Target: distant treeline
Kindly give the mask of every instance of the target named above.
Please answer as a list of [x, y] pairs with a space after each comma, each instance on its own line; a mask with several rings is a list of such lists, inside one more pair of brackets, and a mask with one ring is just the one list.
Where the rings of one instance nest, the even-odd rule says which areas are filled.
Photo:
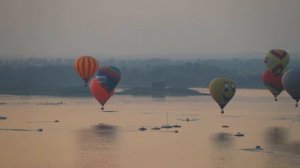
[[[210, 81], [217, 77], [228, 77], [234, 80], [238, 88], [262, 88], [264, 87], [261, 81], [261, 75], [265, 68], [263, 57], [260, 59], [236, 59], [191, 59], [187, 60], [155, 59], [108, 59], [100, 61], [100, 66], [113, 65], [119, 68], [122, 76], [121, 81], [118, 87], [123, 88], [141, 87], [150, 86], [152, 82], [163, 81], [167, 86], [180, 88], [197, 87], [208, 87]], [[74, 72], [73, 65], [73, 59], [45, 59], [31, 58], [29, 59], [5, 59], [0, 60], [0, 94], [26, 94], [55, 95], [90, 95], [87, 88], [83, 87], [84, 84], [80, 77]], [[290, 61], [289, 68], [293, 68], [300, 67], [300, 56], [294, 56]]]

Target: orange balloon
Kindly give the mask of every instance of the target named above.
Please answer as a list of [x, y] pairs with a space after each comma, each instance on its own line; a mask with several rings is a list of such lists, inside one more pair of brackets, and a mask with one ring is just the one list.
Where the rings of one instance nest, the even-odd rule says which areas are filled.
[[81, 56], [75, 60], [73, 65], [76, 72], [84, 81], [86, 86], [91, 77], [94, 75], [98, 68], [98, 63], [96, 59], [90, 56]]
[[108, 91], [101, 85], [100, 81], [96, 79], [92, 79], [90, 83], [90, 89], [91, 93], [102, 106], [101, 110], [105, 110], [104, 109], [103, 107], [108, 100], [114, 93], [114, 89], [110, 91]]

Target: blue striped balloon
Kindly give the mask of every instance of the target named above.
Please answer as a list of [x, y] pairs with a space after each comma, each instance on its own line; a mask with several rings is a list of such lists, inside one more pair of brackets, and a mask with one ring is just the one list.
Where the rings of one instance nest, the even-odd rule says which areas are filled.
[[110, 92], [110, 91], [114, 90], [118, 83], [119, 83], [121, 76], [120, 70], [117, 68], [113, 66], [105, 66], [100, 68], [99, 68], [96, 74], [96, 78], [99, 82], [106, 90]]
[[292, 98], [296, 100], [296, 107], [298, 107], [298, 102], [300, 99], [300, 69], [293, 69], [284, 73], [284, 75], [282, 77], [282, 83], [284, 87], [284, 88]]

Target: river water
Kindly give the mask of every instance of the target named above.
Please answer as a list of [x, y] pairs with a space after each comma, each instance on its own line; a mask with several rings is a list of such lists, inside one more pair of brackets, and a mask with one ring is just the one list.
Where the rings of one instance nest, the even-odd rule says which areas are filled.
[[[107, 102], [104, 113], [100, 111], [100, 105], [92, 98], [78, 98], [0, 95], [0, 116], [6, 116], [7, 120], [0, 120], [0, 167], [7, 168], [30, 168], [34, 167], [65, 168], [146, 168], [161, 167], [180, 168], [184, 167], [195, 168], [203, 167], [210, 168], [254, 168], [298, 168], [300, 164], [300, 108], [295, 108], [295, 103], [284, 91], [276, 103], [268, 91], [264, 90], [255, 90], [239, 89], [232, 101], [225, 107], [225, 114], [220, 114], [220, 110], [210, 96], [167, 97], [163, 98], [120, 96], [114, 96]], [[178, 124], [182, 128], [175, 128], [155, 130], [150, 129], [154, 127], [159, 127], [165, 124], [173, 125]], [[244, 137], [233, 136], [238, 132], [244, 133]], [[264, 150], [254, 150], [257, 145], [261, 146]], [[139, 127], [146, 127], [147, 131], [139, 131]], [[40, 127], [44, 131], [37, 131]], [[221, 127], [227, 124], [228, 128]]]

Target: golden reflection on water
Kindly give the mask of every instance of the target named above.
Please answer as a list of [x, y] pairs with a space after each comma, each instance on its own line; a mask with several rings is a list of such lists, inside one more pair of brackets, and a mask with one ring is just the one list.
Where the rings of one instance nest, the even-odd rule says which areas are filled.
[[118, 144], [118, 129], [116, 126], [106, 125], [96, 125], [90, 128], [78, 131], [77, 136], [78, 134], [78, 152], [76, 152], [76, 167], [109, 167], [111, 168], [118, 167], [116, 164]]
[[[101, 112], [99, 104], [93, 98], [78, 98], [40, 97], [0, 96], [0, 101], [7, 104], [0, 104], [0, 116], [6, 116], [8, 120], [0, 120], [0, 129], [26, 129], [31, 131], [0, 130], [0, 167], [62, 167], [66, 168], [83, 167], [136, 168], [171, 167], [175, 168], [188, 167], [212, 167], [223, 168], [227, 167], [264, 168], [272, 167], [279, 168], [284, 167], [297, 168], [300, 162], [300, 109], [294, 107], [294, 102], [285, 92], [275, 101], [267, 90], [253, 90], [239, 89], [232, 101], [225, 107], [225, 114], [220, 114], [220, 110], [210, 96], [173, 97], [157, 98], [146, 97], [113, 96], [106, 106], [107, 112]], [[177, 124], [183, 126], [180, 128], [153, 130], [150, 129], [164, 124]], [[65, 104], [53, 105], [40, 105], [46, 102], [61, 102]], [[259, 152], [252, 149], [259, 144], [264, 150]], [[245, 133], [245, 137], [237, 137], [233, 135], [237, 132]], [[142, 132], [137, 129], [142, 126], [148, 129]], [[222, 128], [221, 125], [228, 125], [230, 128]], [[35, 131], [43, 127], [43, 132]]]

